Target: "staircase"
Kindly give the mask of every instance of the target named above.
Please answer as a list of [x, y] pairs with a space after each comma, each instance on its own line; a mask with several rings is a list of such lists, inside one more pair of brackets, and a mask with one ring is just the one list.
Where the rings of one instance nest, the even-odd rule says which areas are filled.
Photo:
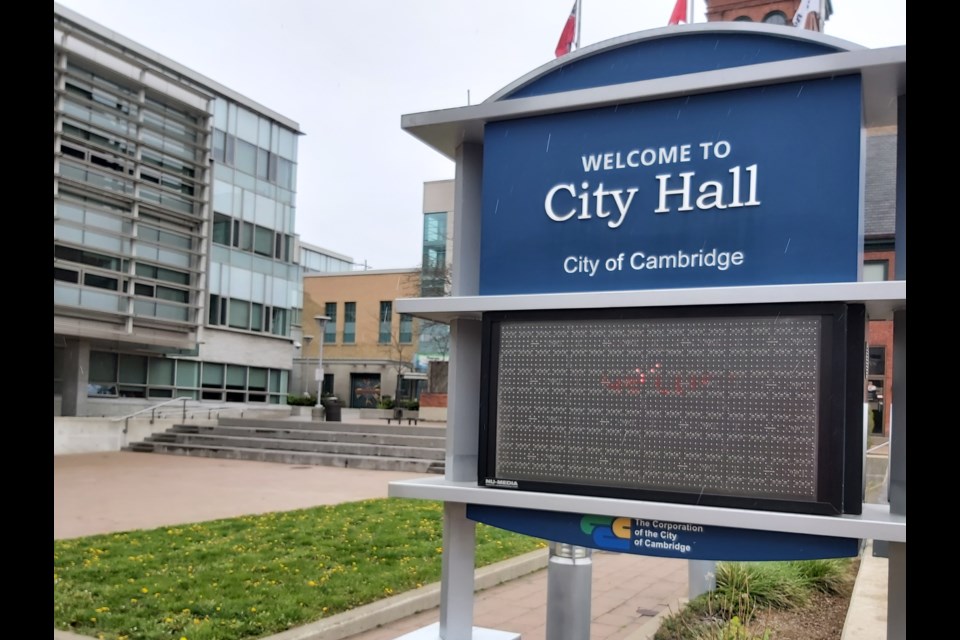
[[445, 456], [445, 429], [441, 427], [342, 423], [338, 422], [300, 422], [234, 418], [220, 418], [217, 425], [205, 426], [185, 424], [177, 425], [124, 448], [129, 451], [272, 462], [300, 465], [321, 465], [365, 469], [444, 474]]

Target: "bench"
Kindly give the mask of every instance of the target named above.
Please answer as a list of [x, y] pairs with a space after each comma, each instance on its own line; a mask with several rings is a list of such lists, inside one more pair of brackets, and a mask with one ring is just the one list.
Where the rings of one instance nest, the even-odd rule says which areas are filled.
[[403, 410], [399, 409], [395, 409], [392, 417], [388, 417], [386, 418], [388, 425], [392, 423], [395, 420], [399, 426], [402, 420], [407, 420], [407, 424], [409, 425], [413, 424], [414, 425], [418, 424], [418, 416], [403, 416]]

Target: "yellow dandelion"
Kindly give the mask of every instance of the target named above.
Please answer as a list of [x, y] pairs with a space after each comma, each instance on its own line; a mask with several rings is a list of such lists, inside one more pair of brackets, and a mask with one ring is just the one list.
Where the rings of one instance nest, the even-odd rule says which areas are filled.
[[140, 591], [145, 594], [149, 592], [149, 589], [145, 587], [141, 587]]

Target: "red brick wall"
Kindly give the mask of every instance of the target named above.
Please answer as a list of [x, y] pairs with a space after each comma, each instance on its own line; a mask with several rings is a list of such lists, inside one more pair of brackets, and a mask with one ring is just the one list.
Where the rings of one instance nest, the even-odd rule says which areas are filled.
[[[883, 434], [889, 437], [890, 419], [890, 407], [892, 402], [893, 358], [893, 322], [889, 320], [874, 320], [869, 322], [868, 329], [868, 346], [884, 346], [885, 352], [883, 414]], [[895, 264], [895, 253], [891, 251], [864, 251], [864, 261], [886, 260], [888, 262], [887, 279], [893, 279]]]
[[[755, 22], [761, 22], [766, 15], [772, 11], [778, 10], [784, 13], [788, 21], [792, 20], [800, 3], [800, 0], [707, 0], [706, 16], [707, 22], [726, 21], [732, 21], [741, 16], [746, 16]], [[700, 16], [694, 16], [694, 22], [700, 21]]]
[[447, 407], [447, 393], [436, 393], [422, 392], [420, 396], [420, 407]]

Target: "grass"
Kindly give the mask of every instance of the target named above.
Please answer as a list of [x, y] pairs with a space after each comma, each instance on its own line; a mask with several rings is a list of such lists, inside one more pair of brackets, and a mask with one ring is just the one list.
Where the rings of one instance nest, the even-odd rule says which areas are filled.
[[[264, 636], [329, 616], [439, 580], [442, 549], [442, 502], [386, 498], [170, 527], [54, 541], [54, 627], [107, 640], [185, 639], [190, 640], [244, 640]], [[542, 540], [478, 524], [476, 538], [476, 566], [480, 567], [547, 546]]]
[[717, 564], [715, 589], [692, 600], [678, 612], [666, 617], [653, 640], [750, 640], [768, 637], [750, 635], [745, 627], [754, 617], [757, 612], [768, 609], [783, 610], [804, 606], [813, 592], [833, 594], [840, 593], [847, 581], [851, 559], [828, 559], [778, 562], [721, 562]]

